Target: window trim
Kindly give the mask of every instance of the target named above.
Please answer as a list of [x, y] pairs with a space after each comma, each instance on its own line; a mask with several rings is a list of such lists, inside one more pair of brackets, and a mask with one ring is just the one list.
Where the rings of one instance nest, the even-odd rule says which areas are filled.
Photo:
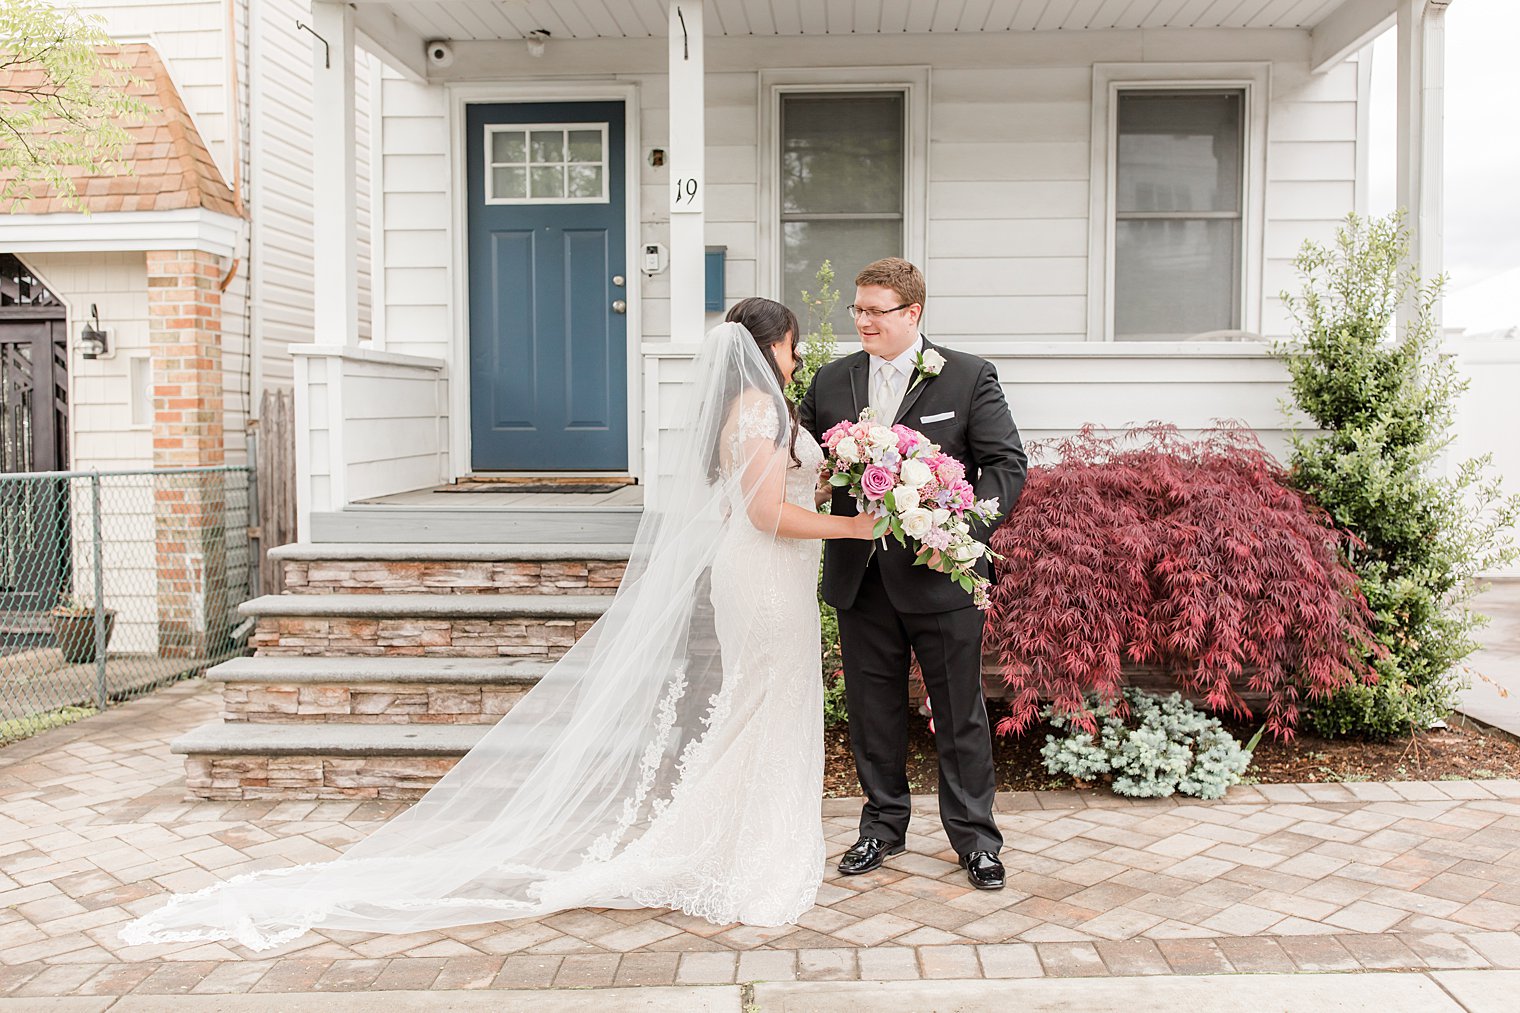
[[[1087, 340], [1097, 342], [1117, 343], [1114, 328], [1115, 274], [1118, 95], [1120, 91], [1240, 90], [1244, 93], [1243, 122], [1241, 241], [1239, 289], [1241, 338], [1258, 341], [1262, 317], [1263, 238], [1265, 230], [1265, 187], [1271, 64], [1264, 62], [1235, 63], [1121, 64], [1093, 64], [1091, 136]], [[1195, 346], [1217, 344], [1212, 341], [1171, 342]]]
[[[784, 302], [783, 279], [779, 169], [781, 153], [781, 101], [785, 94], [898, 92], [904, 95], [904, 185], [903, 218], [904, 256], [921, 267], [925, 267], [927, 207], [929, 74], [928, 66], [896, 67], [887, 74], [873, 68], [764, 69], [759, 73], [759, 124], [757, 152], [758, 207], [756, 262], [756, 292]], [[836, 285], [844, 296], [853, 295], [853, 279], [836, 279]]]

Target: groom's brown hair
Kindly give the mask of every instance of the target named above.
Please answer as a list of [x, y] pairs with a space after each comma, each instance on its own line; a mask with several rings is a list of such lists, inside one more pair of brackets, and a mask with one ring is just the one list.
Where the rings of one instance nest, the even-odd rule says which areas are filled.
[[879, 286], [893, 289], [905, 301], [923, 306], [926, 298], [926, 287], [924, 277], [917, 267], [905, 259], [892, 257], [878, 260], [864, 267], [855, 279], [855, 286]]

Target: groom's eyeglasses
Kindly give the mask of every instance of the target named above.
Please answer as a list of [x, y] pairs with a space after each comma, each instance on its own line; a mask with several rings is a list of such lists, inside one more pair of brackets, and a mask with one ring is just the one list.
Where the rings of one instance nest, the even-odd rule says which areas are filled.
[[863, 316], [871, 320], [879, 319], [884, 315], [902, 310], [914, 304], [910, 302], [886, 309], [879, 309], [867, 307], [861, 307], [853, 304], [846, 307], [852, 319], [858, 319]]

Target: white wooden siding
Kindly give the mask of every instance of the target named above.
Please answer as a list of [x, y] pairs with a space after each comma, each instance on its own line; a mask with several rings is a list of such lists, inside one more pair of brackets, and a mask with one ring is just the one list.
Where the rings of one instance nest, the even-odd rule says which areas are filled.
[[[1093, 62], [1175, 59], [1236, 60], [1270, 64], [1262, 248], [1262, 329], [1267, 336], [1285, 336], [1289, 325], [1276, 293], [1295, 284], [1290, 261], [1304, 238], [1326, 239], [1356, 200], [1358, 74], [1353, 62], [1313, 77], [1306, 69], [1307, 47], [1282, 32], [1196, 34], [1187, 46], [1170, 37], [1111, 32], [1083, 40], [1053, 32], [1038, 49], [1016, 36], [937, 36], [912, 50], [929, 67], [926, 268], [930, 294], [924, 325], [935, 340], [1000, 356], [1010, 343], [1041, 347], [1039, 384], [1025, 392], [1005, 373], [1016, 415], [1037, 436], [1068, 432], [1082, 421], [1143, 422], [1160, 417], [1196, 429], [1215, 417], [1246, 417], [1274, 447], [1281, 445], [1275, 366], [1259, 354], [1220, 360], [1204, 345], [1193, 356], [1138, 349], [1118, 355], [1132, 381], [1095, 388], [1087, 382], [1093, 360], [1060, 353], [1060, 344], [1087, 342], [1088, 238]], [[387, 348], [451, 360], [454, 354], [451, 278], [468, 266], [454, 263], [449, 211], [460, 169], [450, 164], [446, 91], [442, 85], [417, 85], [388, 73], [382, 90]], [[901, 37], [785, 39], [726, 40], [706, 79], [707, 185], [706, 242], [727, 247], [726, 301], [779, 291], [756, 291], [761, 257], [756, 183], [778, 157], [758, 137], [761, 65], [870, 66], [903, 55]], [[668, 170], [649, 166], [648, 152], [668, 143], [668, 90], [663, 72], [651, 72], [647, 54], [631, 43], [623, 74], [615, 62], [597, 68], [604, 77], [637, 84], [642, 148], [637, 164], [641, 211], [637, 241], [668, 243]], [[641, 296], [640, 324], [646, 348], [670, 341], [669, 278], [629, 273]], [[654, 413], [662, 412], [668, 379], [644, 375], [640, 385]], [[646, 419], [645, 453], [653, 454], [663, 418]], [[1221, 377], [1222, 361], [1232, 370], [1257, 370], [1249, 380]], [[1007, 367], [1027, 373], [1035, 360], [1016, 354]], [[502, 89], [510, 90], [514, 71], [506, 69]], [[852, 279], [841, 278], [840, 289], [848, 297]]]
[[[301, 0], [266, 0], [255, 8], [261, 20], [258, 66], [253, 70], [259, 85], [254, 116], [258, 156], [254, 164], [253, 213], [258, 218], [259, 243], [253, 257], [259, 277], [262, 382], [267, 385], [288, 386], [293, 382], [290, 346], [323, 341], [323, 336], [313, 334], [312, 249], [312, 36], [295, 28], [296, 20], [309, 20], [309, 4]], [[372, 57], [360, 50], [356, 60], [356, 144], [359, 263], [359, 335], [366, 341], [371, 335], [370, 172], [370, 78]]]
[[[145, 255], [141, 253], [27, 253], [23, 260], [68, 307], [70, 405], [69, 464], [72, 469], [133, 469], [152, 466], [152, 434], [150, 429], [133, 429], [130, 424], [130, 358], [136, 353], [146, 353], [149, 347], [148, 303]], [[86, 361], [80, 354], [76, 337], [92, 303], [97, 306], [102, 326], [108, 331], [114, 354], [107, 358]]]

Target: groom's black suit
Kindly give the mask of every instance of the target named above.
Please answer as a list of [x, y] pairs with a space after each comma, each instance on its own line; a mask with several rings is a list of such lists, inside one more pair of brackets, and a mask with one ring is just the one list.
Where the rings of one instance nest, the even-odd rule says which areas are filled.
[[[910, 651], [918, 657], [933, 712], [940, 773], [940, 816], [956, 852], [999, 851], [1003, 840], [991, 816], [995, 790], [990, 731], [981, 684], [982, 613], [973, 606], [971, 596], [944, 574], [913, 564], [914, 553], [888, 538], [885, 550], [878, 542], [838, 539], [825, 542], [822, 597], [838, 611], [852, 748], [866, 800], [859, 833], [894, 844], [904, 841], [912, 805], [906, 771]], [[1024, 485], [1027, 459], [992, 364], [976, 356], [932, 345], [924, 338], [924, 349], [936, 349], [946, 360], [939, 375], [926, 378], [904, 394], [895, 421], [916, 429], [964, 464], [979, 499], [997, 497], [1006, 518]], [[821, 367], [799, 407], [802, 423], [817, 438], [841, 420], [855, 420], [869, 403], [869, 355], [864, 350]], [[855, 515], [857, 505], [845, 489], [835, 489], [830, 510], [837, 515]], [[974, 525], [972, 535], [985, 543], [992, 530]]]

